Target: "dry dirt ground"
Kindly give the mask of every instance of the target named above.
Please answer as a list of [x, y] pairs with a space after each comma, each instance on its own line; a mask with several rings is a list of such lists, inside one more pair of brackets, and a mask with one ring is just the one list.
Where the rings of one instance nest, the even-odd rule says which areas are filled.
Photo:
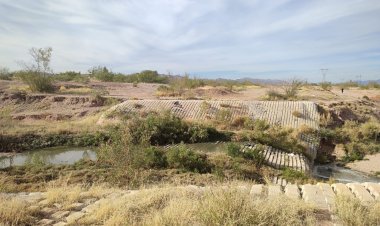
[[[92, 117], [88, 124], [92, 124], [101, 113], [111, 106], [127, 99], [179, 99], [184, 98], [212, 100], [264, 100], [266, 96], [267, 91], [272, 90], [282, 92], [281, 86], [259, 86], [235, 87], [233, 92], [224, 87], [203, 87], [188, 91], [181, 97], [157, 97], [157, 88], [162, 84], [147, 84], [141, 83], [134, 87], [133, 84], [127, 83], [102, 82], [92, 81], [88, 83], [66, 82], [60, 82], [54, 83], [58, 90], [53, 94], [44, 94], [32, 93], [28, 91], [27, 86], [20, 81], [10, 81], [0, 80], [0, 120], [2, 124], [1, 129], [3, 133], [7, 124], [6, 130], [13, 128], [15, 123], [26, 125], [30, 128], [37, 127], [41, 124], [46, 124], [46, 120], [49, 122], [75, 122]], [[301, 100], [310, 100], [324, 105], [328, 105], [334, 102], [338, 102], [357, 101], [366, 96], [375, 102], [375, 111], [379, 111], [380, 107], [380, 90], [362, 90], [357, 88], [353, 88], [345, 90], [343, 95], [338, 87], [334, 87], [332, 91], [325, 91], [316, 86], [305, 86], [299, 92], [298, 98]], [[96, 95], [109, 98], [109, 100], [99, 100]], [[27, 93], [20, 94], [20, 90]]]
[[346, 166], [355, 170], [363, 172], [370, 174], [375, 174], [380, 173], [380, 153], [377, 154], [364, 156], [364, 160], [357, 161], [350, 163], [349, 162]]
[[[55, 83], [57, 87], [64, 87], [67, 89], [56, 92], [59, 94], [82, 95], [88, 95], [94, 92], [98, 92], [106, 96], [124, 99], [172, 99], [165, 97], [159, 97], [156, 95], [157, 89], [161, 84], [153, 84], [139, 83], [136, 88], [130, 83], [100, 82], [93, 81], [88, 83], [64, 82]], [[319, 86], [306, 86], [301, 88], [298, 95], [300, 100], [308, 100], [318, 102], [343, 101], [352, 101], [360, 99], [366, 96], [376, 101], [380, 101], [380, 89], [366, 89], [353, 88], [345, 89], [343, 94], [338, 86], [329, 91], [322, 90]], [[264, 85], [266, 86], [248, 86], [243, 88], [237, 87], [235, 91], [230, 91], [223, 87], [212, 87], [208, 86], [199, 88], [192, 90], [190, 94], [197, 98], [221, 100], [261, 100], [265, 98], [267, 91], [274, 90], [282, 92], [282, 88], [279, 86]], [[7, 92], [26, 89], [26, 85], [19, 81], [10, 81], [0, 80], [0, 92], [8, 91]]]

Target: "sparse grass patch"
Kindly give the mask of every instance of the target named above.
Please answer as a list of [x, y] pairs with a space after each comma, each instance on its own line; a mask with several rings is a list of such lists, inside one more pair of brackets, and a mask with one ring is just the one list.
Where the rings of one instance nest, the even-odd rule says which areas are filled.
[[335, 211], [337, 215], [344, 225], [356, 225], [365, 226], [380, 225], [380, 202], [376, 201], [370, 204], [365, 205], [357, 199], [345, 196], [338, 196], [335, 202], [336, 206]]
[[7, 198], [0, 196], [0, 225], [32, 225], [34, 221], [34, 216], [36, 212], [28, 208], [30, 206], [27, 202], [17, 198]]
[[87, 225], [97, 224], [114, 225], [124, 224], [131, 225], [241, 225], [314, 225], [316, 221], [315, 213], [316, 209], [300, 200], [295, 200], [281, 196], [277, 198], [268, 200], [260, 200], [254, 199], [247, 193], [233, 187], [221, 188], [212, 188], [202, 193], [197, 190], [186, 188], [158, 188], [146, 190], [142, 190], [137, 193], [128, 195], [113, 202], [105, 202], [93, 212], [81, 219], [79, 223]]

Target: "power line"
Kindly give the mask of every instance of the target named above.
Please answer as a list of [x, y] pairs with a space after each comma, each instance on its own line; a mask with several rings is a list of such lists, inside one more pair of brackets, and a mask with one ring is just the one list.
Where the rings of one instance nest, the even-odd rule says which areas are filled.
[[326, 80], [326, 75], [328, 71], [328, 69], [322, 69], [324, 68], [320, 69], [323, 76], [323, 82], [327, 81]]

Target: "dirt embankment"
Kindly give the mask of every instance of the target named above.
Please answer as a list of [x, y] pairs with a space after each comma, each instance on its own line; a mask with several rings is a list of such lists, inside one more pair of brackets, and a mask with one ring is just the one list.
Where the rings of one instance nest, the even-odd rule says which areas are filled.
[[[95, 114], [104, 108], [110, 101], [109, 99], [99, 96], [83, 96], [63, 95], [41, 94], [29, 94], [22, 92], [0, 92], [0, 99], [1, 101], [0, 106], [3, 110], [8, 112], [12, 120], [58, 120], [73, 119]], [[120, 102], [123, 100], [117, 99], [111, 100], [116, 103]]]

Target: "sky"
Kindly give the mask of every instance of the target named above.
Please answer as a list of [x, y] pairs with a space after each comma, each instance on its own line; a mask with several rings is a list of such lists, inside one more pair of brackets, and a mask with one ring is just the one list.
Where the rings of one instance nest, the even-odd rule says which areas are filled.
[[235, 79], [245, 77], [267, 79], [287, 79], [296, 78], [314, 82], [322, 81], [321, 68], [327, 68], [326, 80], [336, 82], [355, 80], [360, 76], [363, 80], [380, 79], [380, 0], [194, 0], [30, 0], [0, 0], [0, 67], [6, 67], [12, 70], [18, 70], [22, 68], [18, 62], [23, 61], [28, 62], [32, 60], [27, 51], [33, 47], [45, 47], [49, 46], [53, 48], [51, 67], [55, 73], [70, 70], [85, 72], [93, 66], [106, 66], [115, 72], [130, 73], [148, 69], [156, 70], [160, 73], [185, 74], [205, 78], [226, 78]]

